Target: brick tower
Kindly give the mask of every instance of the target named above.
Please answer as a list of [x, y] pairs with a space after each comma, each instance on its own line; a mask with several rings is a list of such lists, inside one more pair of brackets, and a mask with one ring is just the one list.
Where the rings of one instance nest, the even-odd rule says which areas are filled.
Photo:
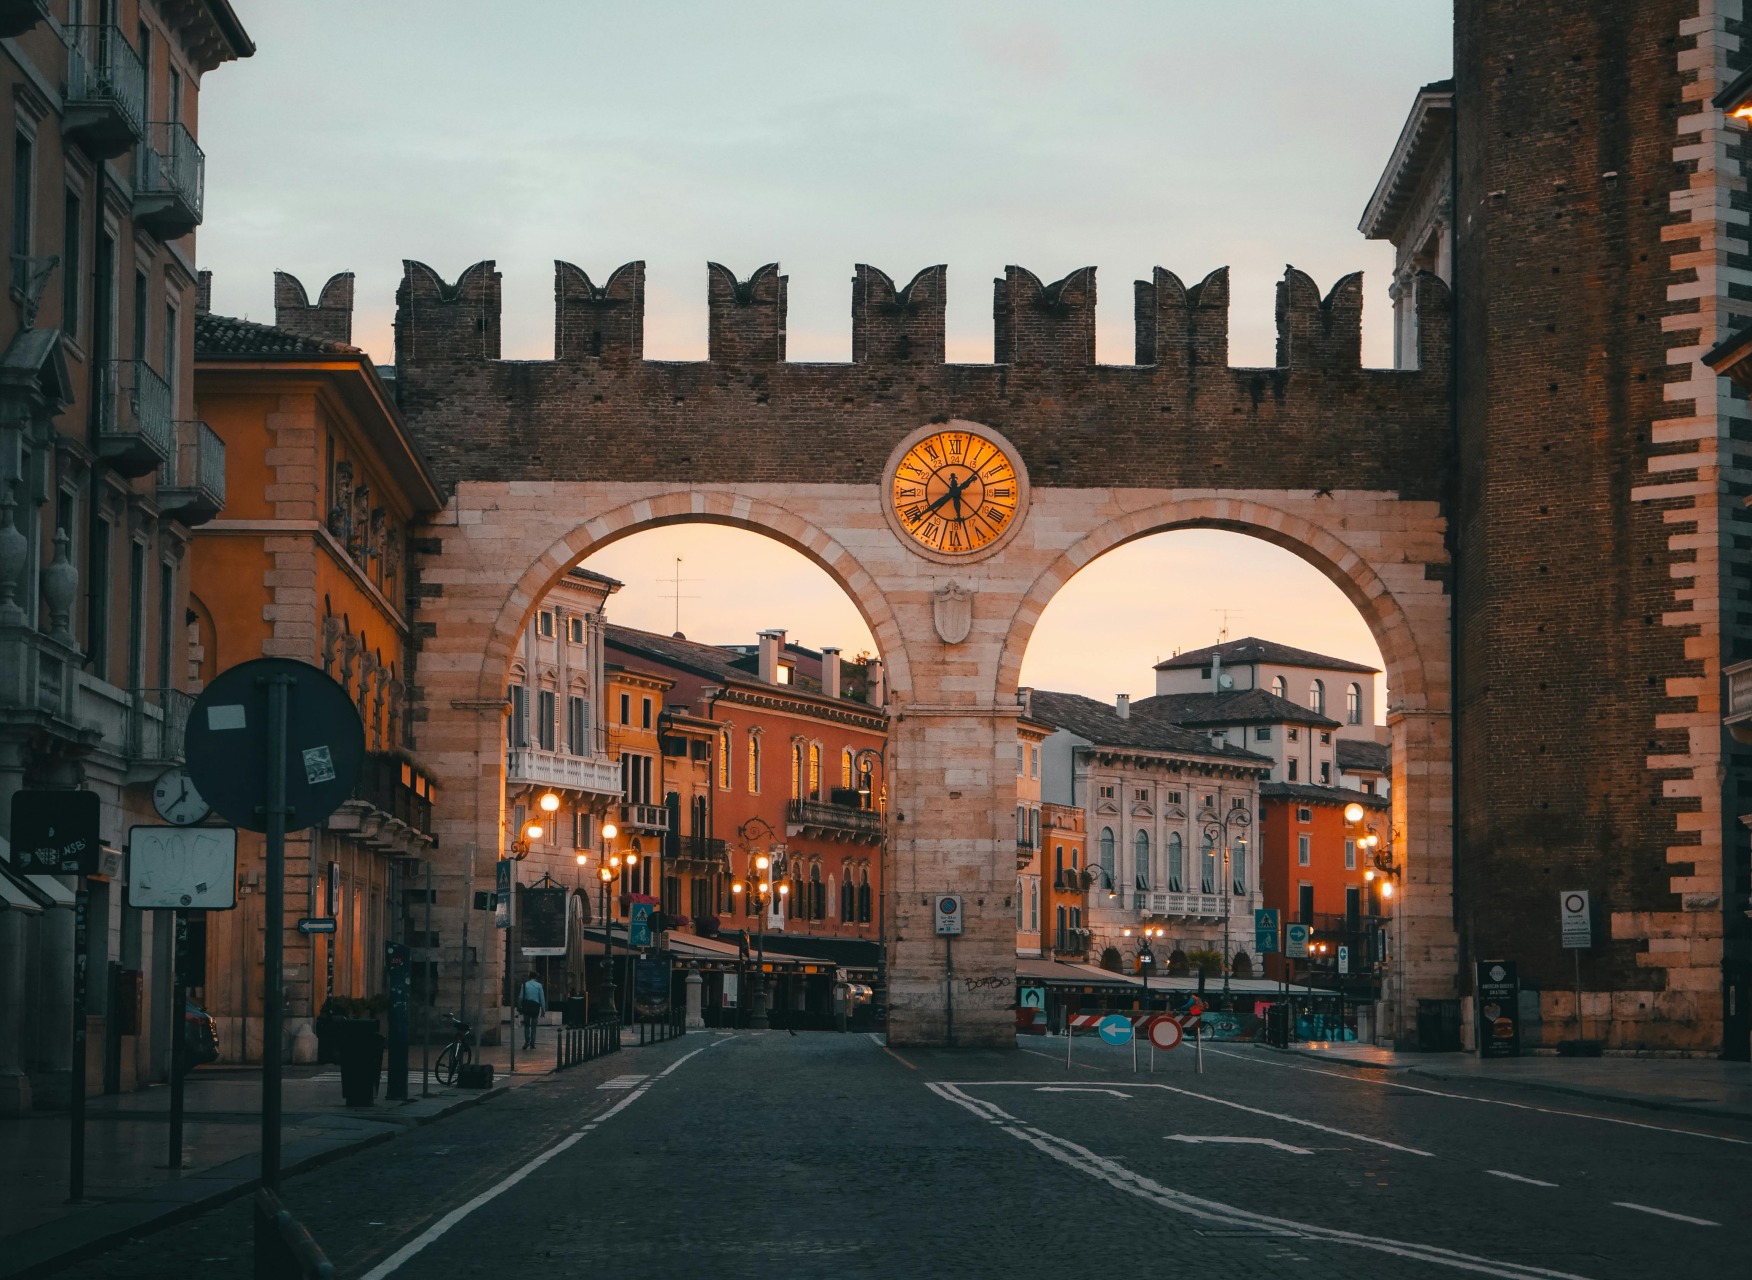
[[1584, 1035], [1617, 1046], [1747, 1053], [1744, 995], [1729, 1014], [1724, 983], [1747, 945], [1744, 768], [1722, 731], [1722, 664], [1746, 655], [1746, 411], [1699, 358], [1727, 332], [1729, 300], [1730, 253], [1747, 253], [1741, 130], [1711, 108], [1710, 98], [1743, 67], [1740, 0], [1457, 0], [1455, 230], [1457, 490], [1455, 512], [1456, 912], [1464, 960], [1516, 958], [1525, 985], [1538, 989], [1544, 1043], [1576, 1035], [1573, 958], [1559, 947], [1559, 890], [1592, 890], [1596, 945], [1582, 956]]

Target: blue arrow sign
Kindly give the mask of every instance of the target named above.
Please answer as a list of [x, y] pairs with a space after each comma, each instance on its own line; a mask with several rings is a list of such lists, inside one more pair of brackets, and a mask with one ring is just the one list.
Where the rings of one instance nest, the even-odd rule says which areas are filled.
[[297, 928], [302, 934], [332, 934], [336, 932], [336, 919], [331, 918], [303, 918], [299, 920]]
[[1286, 955], [1291, 958], [1307, 958], [1309, 954], [1309, 944], [1311, 933], [1311, 926], [1304, 924], [1295, 923], [1286, 926]]
[[1119, 1046], [1129, 1042], [1133, 1035], [1133, 1028], [1130, 1019], [1120, 1014], [1111, 1014], [1101, 1020], [1097, 1025], [1097, 1032], [1100, 1038], [1109, 1045]]
[[1279, 949], [1279, 914], [1277, 909], [1256, 909], [1254, 913], [1255, 939], [1255, 954], [1276, 953]]

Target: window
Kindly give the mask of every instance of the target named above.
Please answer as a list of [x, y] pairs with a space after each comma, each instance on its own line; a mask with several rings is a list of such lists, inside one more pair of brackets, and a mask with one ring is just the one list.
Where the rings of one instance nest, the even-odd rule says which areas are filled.
[[842, 749], [840, 775], [840, 785], [842, 790], [850, 790], [854, 788], [854, 757], [850, 748]]
[[132, 351], [135, 361], [145, 361], [148, 356], [148, 323], [150, 292], [149, 280], [145, 272], [137, 270], [134, 274]]
[[1245, 797], [1241, 796], [1231, 797], [1231, 811], [1245, 811], [1247, 808], [1247, 801]]
[[1310, 686], [1308, 705], [1311, 710], [1318, 714], [1325, 714], [1325, 693], [1323, 681], [1314, 678]]
[[1184, 892], [1184, 847], [1182, 835], [1177, 832], [1169, 835], [1167, 842], [1167, 891], [1175, 893]]
[[1165, 803], [1172, 805], [1181, 805], [1183, 802], [1182, 792], [1177, 791], [1169, 791], [1165, 793]]
[[91, 342], [94, 358], [101, 360], [113, 359], [115, 355], [117, 291], [116, 278], [116, 243], [113, 235], [107, 228], [98, 235], [96, 250], [93, 323]]
[[793, 666], [786, 664], [780, 664], [776, 671], [776, 683], [780, 685], [791, 685], [793, 681]]
[[168, 74], [167, 119], [174, 123], [181, 123], [182, 76], [175, 68], [171, 68]]
[[1103, 887], [1111, 889], [1115, 884], [1114, 872], [1115, 868], [1115, 838], [1112, 828], [1103, 827], [1099, 840], [1099, 861], [1103, 878]]
[[1254, 736], [1256, 741], [1272, 741], [1272, 728], [1268, 724], [1256, 727]]
[[158, 603], [158, 638], [157, 687], [162, 690], [170, 688], [173, 682], [172, 676], [175, 633], [175, 570], [171, 563], [165, 562], [160, 564]]
[[1040, 811], [1032, 808], [1029, 813], [1029, 845], [1035, 849], [1041, 846], [1040, 828]]
[[80, 196], [69, 190], [65, 195], [62, 259], [62, 331], [76, 341], [79, 331], [81, 292], [81, 276], [82, 210]]
[[582, 645], [585, 641], [585, 624], [582, 617], [573, 617], [568, 620], [569, 643]]
[[1149, 790], [1141, 787], [1135, 790], [1135, 799], [1139, 802], [1148, 802], [1149, 798]]
[[871, 890], [869, 880], [869, 870], [867, 865], [861, 865], [860, 870], [860, 880], [857, 897], [858, 923], [867, 924], [871, 922], [872, 914]]
[[[165, 309], [165, 326], [163, 340], [162, 376], [172, 390], [173, 398], [176, 393], [178, 372], [178, 357], [179, 318], [177, 306], [167, 302]], [[173, 399], [173, 405], [177, 402]]]
[[34, 143], [32, 138], [22, 132], [15, 133], [13, 177], [13, 226], [10, 252], [17, 257], [30, 257], [32, 244], [34, 157]]
[[1320, 735], [1320, 741], [1322, 745], [1330, 745], [1332, 740], [1332, 736], [1330, 731], [1323, 731]]
[[1347, 839], [1344, 843], [1344, 870], [1353, 871], [1357, 868], [1356, 849], [1356, 843], [1354, 839]]
[[1248, 879], [1247, 875], [1248, 845], [1246, 839], [1236, 840], [1232, 853], [1230, 866], [1232, 894], [1236, 896], [1244, 896], [1247, 891]]
[[89, 591], [87, 613], [87, 654], [91, 670], [99, 679], [107, 679], [110, 606], [110, 559], [113, 530], [108, 518], [100, 515], [95, 522], [90, 553], [90, 569], [87, 579]]
[[138, 689], [143, 688], [145, 663], [146, 546], [141, 542], [132, 540], [129, 545], [129, 616], [127, 688]]
[[804, 797], [803, 790], [803, 770], [804, 766], [803, 747], [801, 743], [793, 743], [791, 757], [791, 798], [801, 801]]
[[1347, 924], [1347, 931], [1354, 933], [1357, 929], [1360, 913], [1360, 890], [1358, 886], [1346, 886], [1345, 893], [1345, 913]]
[[1311, 865], [1311, 836], [1307, 833], [1302, 833], [1297, 836], [1297, 865], [1306, 867]]
[[1346, 719], [1349, 724], [1356, 725], [1362, 723], [1362, 698], [1360, 684], [1353, 682], [1348, 686], [1346, 698], [1347, 710]]
[[826, 888], [823, 879], [820, 863], [812, 863], [810, 871], [809, 897], [810, 919], [823, 921], [826, 917]]
[[1296, 810], [1296, 820], [1300, 823], [1307, 823], [1311, 822], [1311, 807], [1299, 806]]
[[1151, 888], [1150, 839], [1147, 831], [1139, 830], [1134, 835], [1134, 864], [1135, 886], [1138, 891], [1147, 891]]
[[1287, 760], [1287, 781], [1294, 782], [1298, 780], [1299, 768], [1299, 761], [1293, 757]]
[[623, 782], [623, 799], [627, 804], [646, 805], [652, 804], [653, 786], [653, 757], [645, 754], [622, 752], [621, 759]]
[[1099, 796], [1103, 799], [1114, 799], [1115, 789], [1112, 785], [1104, 785], [1099, 788]]
[[555, 618], [552, 611], [541, 611], [538, 615], [538, 634], [545, 638], [553, 638]]
[[1017, 842], [1019, 846], [1027, 846], [1027, 825], [1026, 810], [1024, 806], [1018, 805], [1016, 811], [1016, 820]]
[[1312, 884], [1302, 882], [1299, 886], [1298, 899], [1298, 923], [1312, 926], [1314, 913], [1314, 888]]
[[556, 695], [552, 690], [540, 690], [537, 699], [537, 713], [536, 736], [537, 743], [542, 750], [554, 751], [555, 741]]
[[1039, 925], [1039, 880], [1031, 880], [1029, 884], [1029, 907], [1027, 928], [1032, 931], [1038, 931]]
[[1055, 920], [1054, 949], [1061, 951], [1069, 951], [1069, 943], [1066, 908], [1061, 905], [1055, 908]]
[[819, 801], [822, 793], [822, 750], [820, 744], [812, 743], [808, 749], [808, 775], [809, 799]]
[[1287, 691], [1287, 684], [1285, 678], [1281, 675], [1274, 677], [1272, 682], [1271, 689], [1272, 694], [1277, 697], [1282, 698], [1286, 697]]
[[1016, 768], [1018, 776], [1025, 775], [1026, 748], [1023, 743], [1018, 742], [1016, 750]]
[[1323, 761], [1319, 763], [1320, 780], [1322, 784], [1330, 784], [1331, 778], [1331, 764], [1327, 761]]
[[1025, 928], [1026, 912], [1025, 904], [1024, 883], [1022, 877], [1018, 876], [1016, 880], [1016, 901], [1015, 905], [1016, 917], [1016, 927], [1019, 931]]
[[1216, 893], [1217, 871], [1217, 853], [1212, 838], [1208, 834], [1203, 837], [1201, 848], [1201, 875], [1200, 880], [1201, 892], [1208, 895]]
[[631, 721], [630, 709], [631, 705], [630, 695], [623, 692], [620, 696], [620, 709], [619, 722], [623, 725], [630, 725]]
[[842, 867], [842, 879], [840, 887], [840, 911], [839, 916], [842, 923], [851, 923], [855, 920], [856, 908], [856, 895], [851, 862], [847, 861]]
[[761, 789], [761, 740], [758, 734], [750, 733], [748, 741], [748, 766], [747, 787], [749, 794], [758, 794]]
[[584, 811], [574, 811], [572, 826], [572, 848], [577, 849], [588, 849], [594, 842], [594, 816]]
[[1041, 751], [1039, 745], [1032, 745], [1030, 749], [1030, 777], [1036, 779], [1040, 778]]
[[587, 711], [585, 698], [579, 695], [570, 695], [567, 700], [567, 750], [574, 755], [589, 755], [587, 728]]
[[1286, 728], [1286, 737], [1288, 741], [1299, 741], [1299, 729], [1292, 727]]
[[729, 790], [731, 786], [732, 752], [732, 734], [730, 728], [724, 728], [719, 731], [719, 756], [717, 773], [719, 790]]
[[510, 704], [510, 712], [507, 728], [509, 746], [519, 748], [528, 746], [527, 727], [528, 723], [527, 690], [521, 683], [514, 683], [508, 687], [508, 697]]
[[653, 706], [651, 698], [646, 697], [642, 699], [642, 713], [641, 728], [648, 730], [652, 728], [652, 710]]

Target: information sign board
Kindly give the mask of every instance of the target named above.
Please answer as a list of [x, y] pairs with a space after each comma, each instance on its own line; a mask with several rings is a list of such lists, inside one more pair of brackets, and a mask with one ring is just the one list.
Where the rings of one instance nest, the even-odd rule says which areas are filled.
[[962, 934], [962, 899], [956, 895], [939, 895], [935, 901], [934, 915], [935, 921], [935, 933], [939, 936], [956, 936]]
[[1560, 893], [1560, 922], [1562, 947], [1566, 949], [1589, 949], [1592, 945], [1591, 904], [1589, 890], [1569, 890]]
[[127, 889], [128, 906], [138, 909], [225, 910], [236, 907], [236, 829], [228, 827], [143, 826], [130, 827], [128, 847], [129, 869]]
[[12, 795], [10, 836], [15, 869], [23, 874], [86, 875], [98, 873], [101, 850], [100, 805], [96, 791], [20, 790]]
[[1309, 954], [1309, 946], [1311, 927], [1305, 924], [1293, 923], [1285, 927], [1286, 955], [1291, 958], [1307, 958]]
[[563, 887], [537, 888], [524, 888], [521, 906], [521, 953], [526, 956], [562, 956], [566, 954], [568, 917], [567, 912], [570, 891]]
[[1255, 954], [1270, 954], [1279, 952], [1279, 914], [1277, 909], [1255, 909], [1254, 914], [1255, 940]]

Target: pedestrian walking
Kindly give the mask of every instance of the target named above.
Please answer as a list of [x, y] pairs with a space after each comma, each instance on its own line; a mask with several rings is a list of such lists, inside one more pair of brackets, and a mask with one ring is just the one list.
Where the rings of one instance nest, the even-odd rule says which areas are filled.
[[526, 1050], [535, 1048], [536, 1032], [540, 1017], [547, 1009], [545, 989], [532, 969], [519, 989], [519, 1010], [523, 1018], [524, 1040], [523, 1046]]

